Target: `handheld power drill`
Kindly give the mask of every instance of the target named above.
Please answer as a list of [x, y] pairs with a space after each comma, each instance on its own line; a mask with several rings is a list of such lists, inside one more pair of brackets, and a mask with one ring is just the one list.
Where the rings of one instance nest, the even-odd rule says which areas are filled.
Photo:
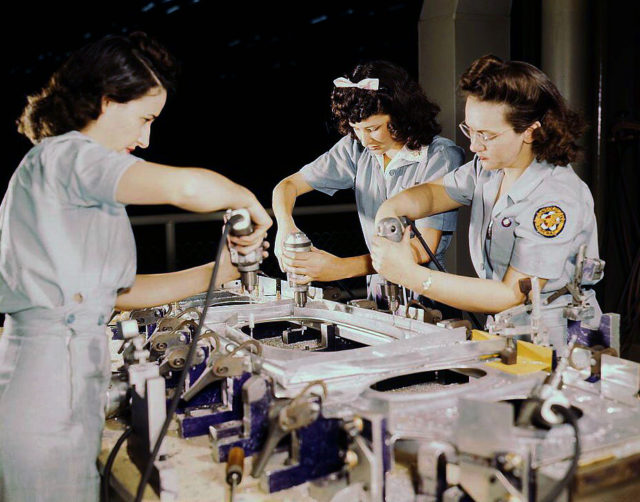
[[[400, 242], [403, 237], [405, 226], [400, 219], [393, 217], [388, 217], [379, 221], [376, 228], [377, 235], [395, 242]], [[400, 286], [392, 282], [385, 280], [383, 288], [383, 294], [387, 301], [391, 313], [395, 313], [400, 304]]]
[[[241, 281], [244, 289], [251, 295], [257, 284], [257, 273], [263, 260], [263, 250], [262, 246], [245, 255], [240, 254], [234, 246], [230, 244], [231, 263], [237, 267], [241, 275]], [[254, 230], [248, 209], [242, 208], [234, 210], [227, 210], [226, 215], [227, 224], [230, 225], [230, 235], [237, 236], [245, 236], [251, 234]]]
[[[283, 245], [284, 250], [289, 253], [294, 253], [309, 252], [311, 249], [311, 242], [304, 232], [296, 231], [298, 232], [293, 232], [288, 235]], [[309, 287], [308, 284], [297, 284], [295, 280], [302, 278], [295, 273], [287, 272], [287, 278], [290, 287], [294, 288], [294, 300], [297, 307], [305, 307], [307, 300], [307, 296]]]

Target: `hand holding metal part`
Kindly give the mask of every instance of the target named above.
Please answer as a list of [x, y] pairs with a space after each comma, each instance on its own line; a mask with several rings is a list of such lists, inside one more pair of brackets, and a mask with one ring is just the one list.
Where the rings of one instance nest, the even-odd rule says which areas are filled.
[[562, 288], [545, 299], [543, 305], [550, 304], [560, 297], [566, 294], [571, 294], [571, 301], [563, 310], [564, 317], [571, 320], [587, 320], [593, 318], [595, 314], [594, 307], [586, 303], [586, 297], [581, 286], [594, 284], [602, 278], [605, 264], [604, 260], [586, 257], [586, 244], [582, 244], [576, 257], [575, 273], [572, 281], [568, 283]]
[[264, 257], [264, 246], [261, 244], [257, 246], [241, 249], [232, 241], [232, 237], [238, 238], [242, 237], [246, 237], [254, 233], [254, 227], [248, 210], [243, 208], [235, 210], [228, 210], [225, 216], [226, 224], [230, 226], [229, 236], [229, 248], [231, 256], [231, 261], [238, 269], [241, 275], [241, 279], [244, 289], [250, 294], [253, 292], [257, 284], [257, 274]]
[[271, 218], [262, 205], [255, 199], [255, 203], [243, 208], [226, 211], [233, 213], [237, 211], [241, 211], [248, 215], [248, 219], [252, 224], [252, 232], [229, 236], [229, 241], [231, 245], [237, 249], [240, 254], [248, 254], [252, 251], [262, 246], [264, 247], [267, 230], [272, 226], [273, 222]]
[[[376, 227], [376, 235], [397, 243], [402, 241], [405, 229], [405, 226], [400, 218], [387, 217], [379, 221]], [[400, 306], [400, 286], [397, 284], [390, 281], [386, 280], [383, 287], [383, 294], [388, 303], [389, 309], [394, 314]]]
[[[587, 320], [593, 317], [595, 312], [594, 308], [587, 303], [587, 298], [581, 287], [584, 284], [590, 284], [596, 282], [602, 277], [604, 266], [604, 260], [586, 258], [586, 245], [581, 245], [576, 260], [576, 268], [573, 280], [562, 288], [543, 300], [537, 277], [523, 279], [519, 281], [520, 291], [527, 296], [525, 303], [496, 314], [495, 319], [487, 323], [488, 331], [493, 334], [509, 337], [521, 335], [530, 335], [532, 343], [548, 346], [550, 342], [549, 330], [544, 325], [541, 310], [562, 296], [568, 294], [572, 297], [568, 305], [562, 307], [564, 317], [571, 320]], [[525, 313], [529, 315], [530, 322], [527, 326], [512, 322], [514, 318]]]
[[[311, 242], [304, 232], [297, 231], [288, 235], [283, 245], [284, 252], [295, 255], [297, 253], [309, 252], [312, 246]], [[306, 305], [309, 288], [309, 284], [300, 284], [298, 281], [305, 278], [293, 272], [287, 272], [287, 278], [289, 285], [294, 291], [294, 298], [296, 306], [303, 307]]]
[[[508, 341], [507, 346], [501, 355], [502, 362], [506, 364], [515, 364], [517, 360], [517, 346], [513, 337], [523, 335], [530, 335], [532, 343], [549, 346], [549, 334], [547, 329], [541, 322], [541, 314], [540, 309], [542, 304], [538, 277], [520, 279], [519, 284], [520, 291], [527, 297], [525, 303], [498, 313], [492, 321], [487, 322], [488, 333], [507, 337]], [[512, 319], [524, 313], [530, 314], [530, 323], [526, 325], [517, 325]]]
[[312, 246], [305, 252], [301, 251], [291, 252], [284, 249], [281, 258], [281, 262], [285, 272], [296, 273], [296, 284], [308, 284], [314, 281], [327, 282], [339, 280], [345, 278], [344, 273], [340, 265], [342, 258]]
[[383, 218], [378, 223], [376, 230], [377, 235], [371, 240], [371, 255], [373, 268], [389, 283], [382, 294], [391, 299], [390, 311], [395, 312], [394, 306], [399, 305], [399, 301], [392, 298], [398, 298], [394, 284], [406, 284], [410, 281], [417, 265], [414, 251], [410, 242], [410, 232], [407, 225], [397, 218]]

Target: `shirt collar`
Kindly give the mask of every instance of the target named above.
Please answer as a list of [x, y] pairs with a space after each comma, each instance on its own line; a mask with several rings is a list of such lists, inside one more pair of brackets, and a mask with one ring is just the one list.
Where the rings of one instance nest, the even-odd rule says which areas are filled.
[[[406, 143], [401, 150], [392, 158], [387, 168], [394, 167], [401, 167], [401, 166], [413, 163], [418, 163], [423, 161], [427, 158], [428, 152], [428, 145], [423, 145], [419, 150], [412, 150], [408, 148]], [[384, 156], [381, 154], [374, 154], [374, 156], [377, 160], [381, 168], [384, 168]]]
[[515, 202], [517, 202], [525, 199], [552, 171], [554, 166], [545, 161], [541, 162], [535, 159], [533, 161], [516, 181], [510, 189], [507, 195]]

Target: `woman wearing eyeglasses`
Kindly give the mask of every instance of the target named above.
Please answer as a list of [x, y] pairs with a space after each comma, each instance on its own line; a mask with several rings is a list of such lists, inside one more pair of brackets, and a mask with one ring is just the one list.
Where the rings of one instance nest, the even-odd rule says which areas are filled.
[[[454, 209], [464, 205], [471, 205], [471, 222], [469, 231], [470, 255], [479, 278], [465, 277], [421, 268], [415, 264], [408, 246], [408, 232], [400, 244], [376, 237], [372, 244], [373, 267], [385, 278], [441, 302], [464, 310], [487, 313], [497, 313], [522, 303], [526, 299], [519, 287], [519, 279], [537, 277], [543, 299], [563, 288], [574, 277], [576, 257], [581, 244], [587, 244], [587, 257], [598, 258], [597, 233], [592, 196], [587, 186], [574, 172], [569, 163], [577, 158], [579, 148], [576, 141], [583, 130], [583, 124], [578, 115], [571, 111], [555, 86], [543, 72], [531, 65], [521, 62], [505, 62], [490, 54], [476, 60], [460, 79], [460, 88], [466, 100], [465, 120], [459, 127], [471, 141], [470, 150], [476, 154], [473, 160], [439, 179], [404, 191], [387, 200], [377, 212], [376, 223], [385, 217], [405, 215], [414, 219]], [[543, 323], [553, 335], [551, 342], [557, 346], [566, 340], [566, 320], [562, 316], [562, 306], [568, 302], [564, 295], [543, 310]], [[600, 311], [594, 294], [590, 290], [587, 301], [595, 308], [596, 316], [588, 323], [589, 327], [598, 328]], [[524, 314], [519, 321], [527, 323], [529, 318]]]

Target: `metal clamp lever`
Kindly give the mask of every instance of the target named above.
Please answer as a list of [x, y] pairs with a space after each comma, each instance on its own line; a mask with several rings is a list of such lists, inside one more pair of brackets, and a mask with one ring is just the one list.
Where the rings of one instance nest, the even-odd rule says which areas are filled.
[[169, 332], [169, 331], [159, 333], [155, 333], [153, 338], [148, 341], [144, 346], [149, 348], [155, 359], [159, 359], [162, 358], [168, 349], [177, 346], [187, 346], [189, 333], [185, 330], [177, 330]]
[[244, 370], [245, 357], [234, 357], [237, 352], [250, 346], [256, 348], [256, 355], [262, 355], [262, 346], [256, 340], [249, 340], [241, 344], [228, 354], [216, 357], [212, 354], [207, 363], [207, 367], [196, 381], [183, 393], [182, 398], [184, 401], [188, 401], [209, 384], [228, 377], [240, 376]]
[[320, 399], [326, 398], [327, 388], [323, 381], [315, 381], [310, 383], [292, 400], [282, 400], [274, 404], [269, 413], [269, 428], [265, 444], [253, 466], [252, 475], [255, 479], [262, 474], [267, 463], [282, 439], [294, 431], [312, 424], [318, 418], [321, 408], [321, 401], [319, 402], [317, 396], [305, 393], [313, 386], [322, 386], [324, 396]]
[[172, 309], [171, 305], [167, 305], [166, 307], [154, 307], [135, 310], [131, 311], [129, 318], [137, 321], [139, 325], [144, 326], [151, 324], [155, 324], [161, 319], [167, 316], [171, 313]]
[[[183, 369], [189, 350], [189, 345], [179, 345], [168, 348], [165, 352], [161, 363], [159, 367], [160, 374], [164, 376], [168, 374], [172, 371], [177, 371]], [[209, 347], [209, 353], [213, 353], [220, 345], [219, 336], [209, 329], [199, 336], [198, 347], [193, 363], [193, 367], [202, 363], [206, 357], [202, 346]]]
[[197, 321], [198, 320], [200, 320], [201, 315], [201, 311], [199, 308], [195, 307], [190, 307], [176, 315], [176, 318], [180, 319], [184, 317], [185, 315], [190, 314], [196, 314]]
[[[190, 334], [194, 332], [197, 327], [196, 323], [191, 320], [181, 320], [177, 325], [165, 325], [166, 329], [159, 329], [150, 336], [147, 341], [148, 345], [155, 350], [163, 351], [165, 349], [170, 345], [173, 340], [179, 340], [183, 334]], [[172, 322], [176, 318], [171, 318]], [[164, 347], [161, 346], [164, 342]]]
[[196, 322], [190, 319], [184, 319], [176, 317], [164, 317], [157, 323], [156, 332], [167, 331], [171, 331], [182, 328], [186, 326], [192, 327], [194, 332], [197, 327]]

